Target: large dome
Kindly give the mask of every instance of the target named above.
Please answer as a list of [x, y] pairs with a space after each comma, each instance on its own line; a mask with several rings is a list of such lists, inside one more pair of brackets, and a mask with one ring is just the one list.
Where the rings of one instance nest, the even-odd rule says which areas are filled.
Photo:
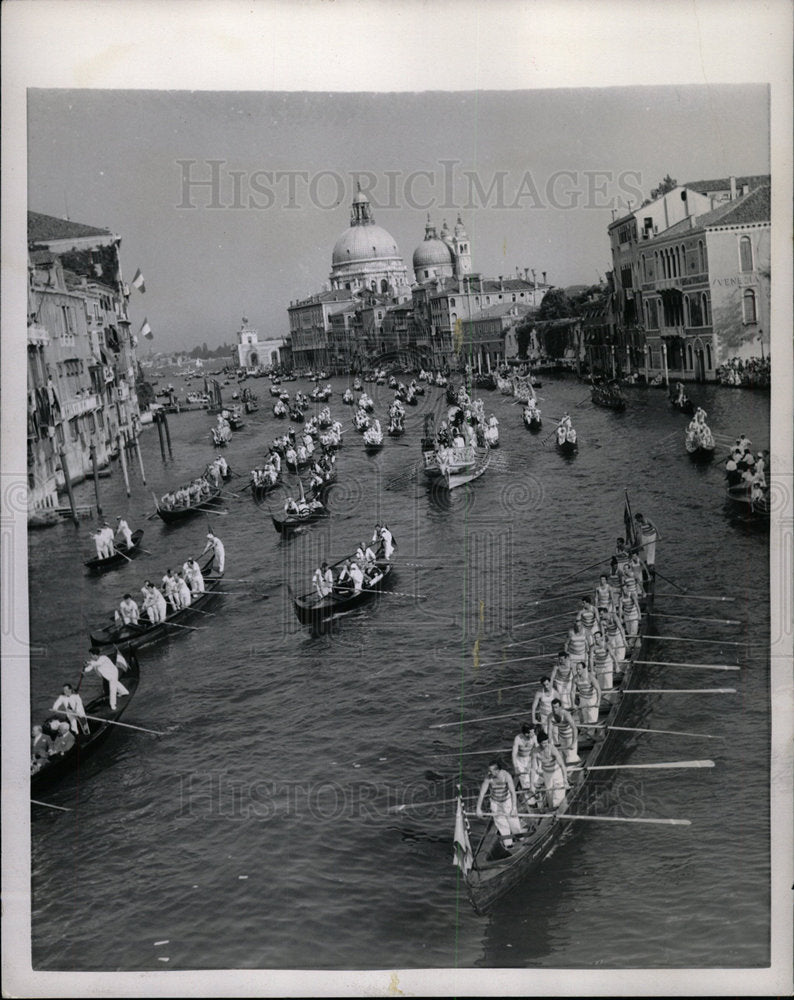
[[400, 254], [394, 239], [386, 230], [375, 224], [353, 225], [343, 232], [335, 244], [332, 255], [332, 265], [336, 266], [354, 262], [400, 258]]
[[423, 268], [434, 267], [441, 265], [451, 265], [454, 261], [449, 247], [440, 238], [430, 238], [423, 241], [413, 253], [413, 266], [415, 270]]

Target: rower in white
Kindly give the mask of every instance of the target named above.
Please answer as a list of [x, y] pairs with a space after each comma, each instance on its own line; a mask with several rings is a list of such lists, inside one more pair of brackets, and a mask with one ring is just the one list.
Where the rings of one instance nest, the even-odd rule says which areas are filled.
[[489, 798], [491, 815], [502, 840], [505, 849], [510, 850], [513, 845], [513, 836], [524, 832], [518, 815], [516, 792], [512, 776], [504, 768], [499, 759], [493, 759], [488, 766], [488, 772], [481, 785], [476, 808], [477, 818], [484, 819], [483, 805], [486, 794]]
[[117, 515], [116, 536], [121, 535], [121, 539], [128, 550], [132, 548], [133, 545], [132, 536], [129, 526], [125, 519]]
[[210, 530], [207, 535], [207, 542], [202, 554], [207, 552], [212, 548], [214, 555], [213, 569], [220, 574], [224, 572], [225, 556], [225, 550], [222, 541]]
[[128, 669], [128, 665], [122, 656], [118, 653], [119, 665], [115, 664], [107, 655], [98, 655], [86, 662], [84, 669], [86, 673], [93, 671], [106, 682], [110, 709], [115, 712], [117, 705], [117, 697], [129, 696], [129, 690], [119, 681], [119, 668]]
[[198, 564], [194, 558], [189, 558], [183, 566], [183, 571], [187, 582], [190, 587], [193, 594], [204, 592], [205, 588], [202, 572]]
[[78, 723], [83, 732], [87, 734], [89, 730], [88, 724], [85, 718], [85, 711], [81, 697], [69, 683], [63, 684], [62, 693], [53, 703], [52, 710], [66, 713], [71, 730], [78, 735]]
[[316, 569], [313, 578], [313, 583], [319, 598], [322, 599], [332, 593], [334, 582], [333, 572], [329, 567], [327, 562], [323, 562], [321, 566]]
[[139, 620], [140, 614], [138, 606], [130, 594], [126, 593], [119, 605], [120, 616], [124, 625], [137, 625]]

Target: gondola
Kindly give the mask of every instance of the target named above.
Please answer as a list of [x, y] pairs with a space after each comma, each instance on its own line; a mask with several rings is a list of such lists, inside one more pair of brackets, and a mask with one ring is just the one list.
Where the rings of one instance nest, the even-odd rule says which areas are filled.
[[[620, 732], [613, 728], [625, 720], [630, 710], [631, 700], [620, 696], [620, 689], [629, 690], [637, 687], [635, 662], [639, 659], [652, 616], [654, 592], [654, 576], [646, 583], [646, 598], [640, 602], [643, 614], [638, 637], [631, 652], [623, 662], [623, 673], [616, 676], [614, 690], [617, 694], [602, 699], [598, 727], [605, 735], [589, 741], [580, 739], [578, 746], [582, 759], [577, 770], [569, 770], [570, 787], [557, 809], [541, 808], [541, 812], [548, 815], [534, 821], [528, 832], [515, 839], [516, 846], [509, 853], [503, 846], [493, 821], [489, 821], [486, 831], [473, 853], [473, 867], [463, 876], [473, 908], [480, 914], [487, 912], [495, 901], [534, 872], [557, 845], [573, 821], [566, 821], [566, 812], [572, 816], [591, 813], [595, 775], [591, 779], [587, 769], [615, 761], [624, 741]], [[631, 519], [628, 496], [626, 496], [627, 522]]]
[[558, 427], [555, 433], [557, 446], [558, 450], [563, 454], [569, 456], [575, 454], [578, 450], [578, 440], [575, 429], [571, 428], [567, 429], [563, 437], [559, 432], [562, 429]]
[[289, 414], [291, 421], [298, 423], [303, 423], [305, 419], [304, 413], [302, 409], [296, 406], [290, 409]]
[[670, 403], [673, 408], [689, 416], [693, 415], [695, 411], [695, 405], [692, 400], [685, 396], [683, 400], [680, 401], [670, 398]]
[[[390, 562], [379, 559], [376, 563], [380, 574], [374, 580], [365, 580], [361, 591], [356, 593], [351, 589], [335, 587], [332, 593], [322, 598], [314, 591], [298, 596], [288, 584], [288, 589], [296, 615], [302, 625], [310, 625], [317, 628], [332, 618], [348, 612], [369, 601], [384, 588], [390, 578], [393, 568]], [[334, 567], [340, 567], [345, 560], [340, 560]]]
[[713, 459], [715, 452], [715, 445], [703, 445], [696, 440], [687, 436], [685, 443], [686, 450], [692, 460], [699, 463], [705, 463], [709, 462]]
[[742, 483], [738, 485], [728, 486], [726, 492], [729, 500], [740, 507], [747, 516], [756, 519], [770, 519], [771, 501], [769, 488], [763, 490], [762, 495], [753, 498], [751, 484]]
[[378, 442], [365, 442], [364, 445], [365, 450], [368, 455], [373, 455], [379, 453], [383, 449], [384, 445], [384, 441], [382, 440]]
[[592, 402], [601, 407], [621, 411], [625, 410], [627, 403], [619, 388], [615, 385], [597, 384], [599, 383], [592, 383], [591, 394]]
[[169, 612], [163, 622], [152, 623], [147, 619], [142, 618], [137, 625], [113, 625], [106, 628], [98, 628], [89, 635], [92, 652], [106, 653], [118, 646], [128, 646], [135, 649], [152, 644], [185, 631], [183, 623], [188, 621], [212, 599], [214, 592], [219, 587], [223, 574], [212, 576], [211, 571], [214, 556], [211, 551], [200, 567], [205, 585], [205, 591], [195, 594], [190, 606]]
[[[210, 493], [199, 501], [188, 505], [169, 508], [164, 508], [155, 496], [157, 507], [156, 512], [166, 524], [171, 525], [178, 523], [197, 513], [205, 513], [213, 508], [215, 504], [221, 501], [222, 486], [216, 487], [210, 484]], [[223, 479], [224, 483], [231, 478], [231, 470], [228, 470], [227, 474]]]
[[138, 529], [132, 533], [132, 545], [128, 548], [124, 543], [115, 545], [115, 554], [104, 558], [97, 557], [84, 561], [84, 565], [88, 568], [90, 572], [101, 573], [127, 564], [136, 553], [140, 552], [140, 543], [144, 533], [142, 529]]
[[[436, 449], [435, 456], [436, 465], [440, 479], [449, 491], [473, 481], [483, 475], [489, 466], [491, 455], [491, 448], [487, 445], [481, 446], [448, 447]], [[431, 468], [426, 462], [424, 470], [430, 474]]]
[[286, 536], [295, 533], [305, 526], [315, 523], [330, 516], [330, 512], [324, 505], [323, 507], [312, 510], [302, 515], [289, 515], [279, 518], [271, 513], [271, 517], [274, 527], [279, 534]]
[[526, 408], [523, 412], [523, 417], [525, 425], [531, 432], [536, 433], [540, 431], [542, 427], [542, 420], [538, 411], [534, 411], [529, 414]]
[[[112, 724], [121, 717], [131, 701], [138, 687], [140, 676], [139, 664], [136, 655], [128, 646], [120, 651], [129, 668], [126, 672], [120, 672], [120, 679], [130, 693], [118, 698], [115, 710], [110, 709], [107, 685], [103, 682], [105, 689], [102, 695], [84, 705], [86, 715], [98, 718], [84, 720], [89, 733], [78, 732], [74, 746], [62, 756], [52, 757], [43, 761], [40, 768], [31, 775], [31, 794], [49, 786], [69, 772], [79, 770], [83, 762], [116, 727]], [[56, 712], [50, 714], [49, 718], [56, 716], [67, 722], [67, 713]]]

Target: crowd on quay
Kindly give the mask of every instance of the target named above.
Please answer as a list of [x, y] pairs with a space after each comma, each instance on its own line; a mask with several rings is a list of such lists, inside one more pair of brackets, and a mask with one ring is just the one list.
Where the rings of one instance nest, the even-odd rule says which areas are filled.
[[640, 513], [635, 517], [637, 544], [630, 548], [623, 537], [618, 538], [608, 573], [602, 574], [592, 592], [584, 594], [551, 673], [541, 676], [525, 721], [515, 736], [511, 751], [512, 775], [501, 755], [490, 760], [479, 790], [475, 814], [483, 820], [485, 799], [489, 798], [490, 812], [506, 851], [512, 851], [516, 839], [534, 832], [533, 816], [553, 811], [561, 805], [570, 786], [570, 769], [579, 763], [579, 741], [604, 739], [598, 721], [601, 701], [612, 697], [626, 658], [631, 656], [639, 635], [642, 616], [641, 603], [654, 570], [657, 528]]
[[716, 376], [719, 384], [740, 387], [766, 387], [770, 385], [771, 377], [771, 356], [766, 356], [762, 358], [754, 357], [747, 359], [735, 357], [727, 361], [717, 369]]
[[743, 433], [737, 439], [725, 464], [726, 478], [729, 486], [745, 485], [750, 489], [752, 499], [760, 499], [766, 495], [768, 488], [767, 475], [769, 471], [769, 452], [761, 449], [755, 456], [751, 448], [752, 443]]

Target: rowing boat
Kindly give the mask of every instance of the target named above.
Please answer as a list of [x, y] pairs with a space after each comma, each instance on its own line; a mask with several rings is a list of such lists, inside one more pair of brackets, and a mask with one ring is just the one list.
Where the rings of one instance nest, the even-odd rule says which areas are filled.
[[[602, 698], [599, 726], [604, 735], [589, 744], [580, 738], [578, 749], [582, 756], [581, 770], [569, 771], [571, 784], [559, 806], [555, 810], [543, 809], [543, 814], [552, 813], [533, 822], [528, 832], [516, 840], [516, 845], [509, 853], [503, 846], [494, 822], [490, 820], [481, 841], [473, 852], [473, 867], [463, 875], [471, 904], [478, 913], [485, 913], [495, 901], [535, 871], [557, 844], [573, 820], [566, 821], [566, 814], [575, 815], [589, 813], [593, 800], [593, 779], [588, 771], [593, 766], [612, 762], [623, 741], [620, 733], [614, 729], [628, 714], [631, 700], [620, 696], [620, 688], [631, 690], [639, 685], [634, 681], [635, 663], [639, 659], [652, 614], [655, 578], [651, 576], [647, 586], [646, 598], [641, 603], [643, 614], [638, 637], [631, 652], [623, 662], [623, 674], [616, 678], [617, 697]], [[633, 526], [627, 494], [625, 524]]]
[[144, 533], [142, 529], [138, 529], [132, 533], [132, 544], [129, 548], [124, 543], [116, 545], [114, 554], [105, 558], [97, 557], [84, 561], [84, 565], [88, 568], [90, 572], [101, 573], [125, 564], [130, 561], [131, 557], [140, 551], [140, 543]]
[[487, 444], [483, 447], [470, 445], [462, 447], [452, 447], [438, 448], [435, 454], [439, 474], [448, 491], [473, 481], [482, 476], [489, 466], [491, 455], [491, 448]]
[[[389, 561], [379, 560], [375, 563], [379, 572], [371, 579], [365, 579], [362, 590], [357, 592], [347, 588], [335, 587], [331, 594], [321, 598], [316, 590], [302, 595], [296, 595], [289, 584], [288, 589], [292, 600], [295, 612], [301, 624], [318, 627], [330, 619], [346, 613], [369, 601], [384, 588], [391, 575], [393, 567]], [[333, 565], [339, 567], [347, 560], [343, 559]], [[346, 557], [352, 560], [353, 556]]]
[[771, 501], [769, 488], [763, 490], [760, 496], [753, 497], [753, 485], [748, 483], [727, 486], [727, 495], [729, 500], [743, 508], [747, 514], [759, 518], [769, 518], [771, 509]]
[[[215, 504], [221, 500], [222, 487], [209, 484], [210, 488], [209, 493], [196, 502], [168, 507], [163, 506], [154, 496], [157, 507], [156, 512], [165, 523], [169, 525], [177, 523], [195, 514], [212, 510]], [[229, 481], [232, 476], [232, 470], [228, 467], [226, 475], [221, 477], [223, 482]]]
[[[188, 607], [170, 611], [164, 621], [152, 623], [147, 619], [141, 618], [137, 625], [114, 624], [108, 627], [100, 627], [90, 632], [91, 651], [105, 653], [117, 646], [123, 646], [135, 649], [155, 643], [192, 627], [183, 625], [209, 603], [220, 584], [223, 574], [210, 576], [214, 555], [211, 551], [199, 568], [204, 579], [205, 591], [196, 593]], [[109, 617], [115, 617], [115, 612], [110, 612]]]
[[278, 518], [271, 513], [271, 517], [274, 527], [279, 534], [286, 535], [292, 534], [298, 531], [303, 527], [314, 523], [330, 516], [330, 511], [324, 506], [320, 506], [303, 514], [289, 515], [282, 518]]
[[621, 411], [626, 409], [626, 400], [617, 386], [613, 386], [595, 383], [593, 383], [591, 390], [591, 397], [594, 404], [601, 407]]
[[523, 417], [525, 425], [531, 432], [536, 433], [540, 431], [542, 427], [542, 419], [539, 411], [537, 410], [531, 411], [526, 407], [523, 412]]
[[[83, 762], [116, 727], [112, 724], [121, 717], [131, 701], [139, 684], [139, 665], [135, 652], [125, 647], [122, 654], [130, 669], [120, 675], [120, 679], [128, 691], [128, 695], [118, 697], [116, 709], [110, 708], [107, 684], [103, 682], [105, 689], [102, 695], [85, 704], [85, 714], [96, 718], [84, 720], [89, 732], [78, 732], [74, 746], [64, 754], [55, 756], [42, 761], [40, 768], [31, 774], [31, 792], [34, 793], [50, 785], [71, 771], [79, 770]], [[69, 720], [65, 712], [54, 712], [49, 717], [56, 716], [64, 721]]]
[[577, 435], [575, 429], [571, 427], [562, 427], [558, 426], [556, 433], [556, 438], [558, 450], [563, 454], [568, 455], [573, 455], [578, 449], [578, 444]]

